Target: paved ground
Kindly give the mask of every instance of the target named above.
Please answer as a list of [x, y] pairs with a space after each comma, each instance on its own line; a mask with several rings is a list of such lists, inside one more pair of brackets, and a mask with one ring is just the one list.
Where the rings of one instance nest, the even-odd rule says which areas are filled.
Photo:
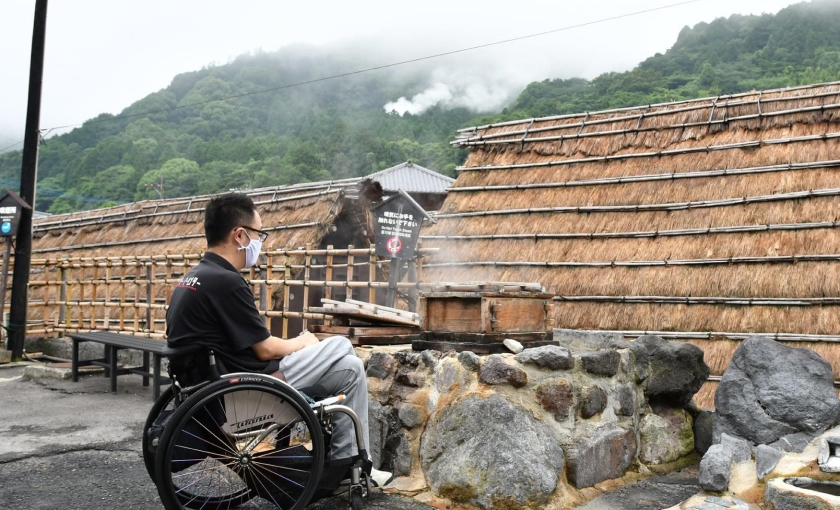
[[[0, 510], [37, 510], [42, 509], [83, 510], [162, 509], [155, 487], [146, 473], [141, 457], [141, 429], [151, 405], [151, 389], [142, 387], [139, 377], [120, 376], [120, 393], [110, 394], [106, 378], [99, 376], [84, 377], [79, 383], [55, 380], [23, 381], [23, 367], [0, 368]], [[430, 508], [413, 500], [377, 493], [366, 502], [366, 510], [426, 510]], [[335, 498], [318, 503], [317, 510], [346, 509], [346, 500]], [[255, 510], [275, 507], [257, 502], [246, 507]]]
[[[102, 376], [87, 376], [78, 383], [56, 380], [26, 381], [22, 379], [23, 367], [0, 368], [0, 510], [23, 510], [54, 509], [71, 510], [162, 509], [156, 490], [146, 473], [142, 462], [140, 440], [142, 426], [151, 404], [151, 389], [141, 387], [140, 377], [126, 376], [119, 378], [120, 393], [112, 394], [107, 391], [108, 383]], [[655, 510], [670, 507], [697, 492], [696, 474], [690, 473], [660, 477], [623, 488], [595, 500], [579, 510]], [[430, 508], [413, 500], [376, 492], [364, 505], [367, 510], [426, 510]], [[311, 510], [336, 510], [346, 508], [346, 500], [335, 498], [317, 503]], [[268, 509], [274, 506], [258, 502], [247, 505], [249, 510]]]

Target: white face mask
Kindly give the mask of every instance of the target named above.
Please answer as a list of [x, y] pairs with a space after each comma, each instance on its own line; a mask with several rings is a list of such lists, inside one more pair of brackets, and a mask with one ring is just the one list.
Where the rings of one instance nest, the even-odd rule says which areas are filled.
[[250, 243], [246, 246], [239, 246], [238, 251], [245, 250], [245, 267], [251, 267], [257, 264], [261, 249], [262, 242], [259, 238], [255, 239], [249, 237]]

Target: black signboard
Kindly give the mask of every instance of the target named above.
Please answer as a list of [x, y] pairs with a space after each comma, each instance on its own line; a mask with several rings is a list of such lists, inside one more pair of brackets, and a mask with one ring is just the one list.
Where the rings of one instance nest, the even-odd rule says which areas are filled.
[[30, 207], [22, 198], [12, 191], [7, 190], [0, 200], [0, 236], [5, 237], [16, 236], [22, 208], [30, 209]]
[[375, 226], [375, 252], [377, 256], [389, 258], [406, 259], [411, 259], [415, 257], [416, 247], [420, 229], [423, 219], [433, 221], [423, 208], [406, 193], [401, 190], [397, 194], [385, 200], [374, 208], [376, 225]]

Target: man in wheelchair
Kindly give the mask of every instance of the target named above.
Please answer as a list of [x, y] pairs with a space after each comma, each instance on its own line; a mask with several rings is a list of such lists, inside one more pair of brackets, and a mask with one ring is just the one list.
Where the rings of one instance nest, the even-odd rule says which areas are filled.
[[[200, 263], [182, 278], [172, 294], [167, 315], [167, 344], [175, 348], [198, 344], [214, 352], [218, 363], [225, 373], [240, 372], [271, 374], [315, 398], [345, 395], [343, 403], [358, 415], [364, 435], [364, 443], [368, 445], [368, 396], [363, 362], [357, 357], [348, 339], [336, 336], [320, 341], [308, 331], [293, 339], [282, 339], [271, 335], [257, 309], [250, 287], [240, 274], [240, 269], [257, 265], [262, 244], [269, 234], [262, 230], [262, 220], [252, 200], [244, 194], [231, 193], [213, 198], [206, 207], [204, 223], [207, 251]], [[330, 472], [345, 476], [358, 452], [353, 421], [346, 414], [335, 414], [329, 452]], [[392, 474], [374, 469], [369, 477], [373, 485], [383, 486], [391, 481]]]

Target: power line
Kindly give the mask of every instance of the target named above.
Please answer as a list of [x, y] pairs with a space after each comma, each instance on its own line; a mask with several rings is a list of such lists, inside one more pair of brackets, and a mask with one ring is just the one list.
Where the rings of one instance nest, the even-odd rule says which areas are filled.
[[23, 142], [25, 140], [21, 140], [1, 149], [0, 148], [0, 152], [4, 152], [9, 149]]
[[74, 124], [59, 126], [50, 129], [62, 129], [142, 116], [223, 101], [302, 86], [399, 66], [466, 52], [543, 36], [569, 30], [635, 16], [698, 2], [702, 0], [687, 0], [681, 2], [638, 11], [541, 32], [450, 51], [373, 67], [305, 81], [209, 100], [166, 108], [116, 116]]

